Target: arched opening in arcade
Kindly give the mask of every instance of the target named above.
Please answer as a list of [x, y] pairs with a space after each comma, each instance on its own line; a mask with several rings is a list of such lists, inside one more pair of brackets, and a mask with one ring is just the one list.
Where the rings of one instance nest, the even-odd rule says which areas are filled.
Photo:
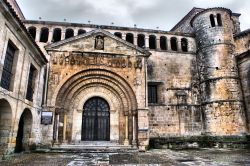
[[29, 140], [31, 137], [32, 122], [33, 120], [31, 111], [29, 109], [25, 109], [22, 114], [19, 121], [17, 134], [16, 141], [15, 152], [18, 153], [29, 149]]
[[4, 153], [8, 146], [10, 134], [11, 129], [12, 117], [12, 112], [10, 104], [4, 99], [0, 99], [0, 155]]

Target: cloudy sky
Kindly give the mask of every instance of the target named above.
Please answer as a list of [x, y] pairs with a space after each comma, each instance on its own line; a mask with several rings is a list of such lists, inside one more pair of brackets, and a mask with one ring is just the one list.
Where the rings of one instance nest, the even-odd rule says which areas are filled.
[[133, 27], [135, 23], [137, 27], [155, 29], [158, 27], [162, 30], [169, 30], [189, 12], [194, 7], [198, 7], [205, 8], [218, 6], [223, 7], [230, 8], [233, 12], [242, 14], [240, 21], [241, 21], [241, 29], [244, 30], [250, 27], [250, 4], [249, 0], [17, 0], [18, 3], [24, 14], [26, 19], [37, 20], [40, 16], [42, 20], [55, 21], [64, 21], [65, 18], [67, 22], [84, 23], [88, 23], [89, 19], [94, 24], [107, 25], [111, 25], [112, 21], [117, 26], [126, 26]]

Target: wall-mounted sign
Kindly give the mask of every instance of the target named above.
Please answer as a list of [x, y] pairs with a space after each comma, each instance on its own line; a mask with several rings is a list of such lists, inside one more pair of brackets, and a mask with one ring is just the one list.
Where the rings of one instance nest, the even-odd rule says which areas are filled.
[[41, 114], [41, 124], [46, 124], [44, 125], [52, 124], [53, 118], [53, 112], [49, 111], [43, 111]]

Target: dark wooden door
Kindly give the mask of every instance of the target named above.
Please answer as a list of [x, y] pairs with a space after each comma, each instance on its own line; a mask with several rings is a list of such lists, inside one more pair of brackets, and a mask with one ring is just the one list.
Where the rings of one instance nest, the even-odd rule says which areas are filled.
[[84, 104], [82, 122], [82, 140], [85, 141], [108, 141], [110, 138], [110, 117], [109, 106], [107, 102], [103, 99], [99, 97], [95, 97], [90, 99]]

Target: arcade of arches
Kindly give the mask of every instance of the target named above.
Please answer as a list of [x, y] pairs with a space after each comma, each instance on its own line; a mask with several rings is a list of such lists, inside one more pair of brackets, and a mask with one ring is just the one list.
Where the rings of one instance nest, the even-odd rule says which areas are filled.
[[[8, 153], [8, 148], [11, 152], [13, 148], [15, 152], [20, 152], [25, 150], [29, 150], [30, 146], [30, 139], [32, 139], [31, 132], [32, 134], [31, 128], [32, 130], [33, 119], [31, 111], [28, 108], [24, 109], [24, 110], [20, 116], [19, 121], [15, 123], [12, 119], [13, 119], [13, 112], [10, 104], [7, 100], [3, 99], [0, 99], [0, 147], [1, 147], [0, 151], [0, 155]], [[16, 129], [17, 131], [14, 130]]]

